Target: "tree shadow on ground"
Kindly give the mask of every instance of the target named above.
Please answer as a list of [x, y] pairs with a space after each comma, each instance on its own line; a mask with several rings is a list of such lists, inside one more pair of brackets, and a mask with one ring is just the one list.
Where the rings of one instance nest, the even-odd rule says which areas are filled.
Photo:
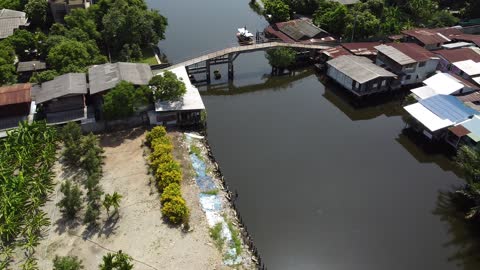
[[87, 239], [91, 239], [95, 234], [99, 233], [100, 229], [100, 226], [97, 224], [93, 225], [90, 225], [84, 230], [82, 234], [82, 238], [85, 240]]
[[147, 129], [146, 127], [139, 127], [135, 128], [131, 128], [126, 130], [118, 131], [107, 133], [100, 135], [100, 145], [103, 147], [115, 147], [120, 145], [126, 140], [132, 140], [137, 138], [143, 134]]
[[55, 228], [55, 232], [59, 234], [60, 235], [66, 232], [66, 231], [74, 229], [78, 227], [78, 226], [82, 224], [78, 218], [71, 219], [66, 216], [67, 215], [62, 215], [62, 217], [55, 222], [56, 227]]
[[[457, 265], [465, 270], [476, 270], [480, 269], [480, 230], [478, 230], [480, 223], [471, 221], [465, 219], [465, 215], [467, 208], [464, 202], [457, 193], [449, 191], [440, 191], [437, 200], [437, 204], [436, 208], [433, 212], [433, 214], [439, 216], [442, 221], [448, 224], [448, 234], [451, 240], [444, 244], [444, 247], [455, 250], [455, 251], [448, 259], [449, 262], [453, 262]], [[458, 186], [454, 189], [457, 190]]]
[[112, 234], [114, 234], [117, 228], [118, 228], [117, 224], [120, 218], [120, 216], [117, 212], [116, 214], [113, 214], [108, 217], [104, 224], [98, 232], [98, 234], [99, 238], [102, 234], [108, 237]]

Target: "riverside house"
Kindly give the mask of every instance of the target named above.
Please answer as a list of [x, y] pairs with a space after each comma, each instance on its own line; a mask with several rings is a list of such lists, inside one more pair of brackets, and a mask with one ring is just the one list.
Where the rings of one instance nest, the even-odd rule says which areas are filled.
[[197, 88], [191, 84], [190, 80], [186, 71], [185, 67], [178, 67], [171, 70], [186, 86], [186, 93], [180, 99], [173, 101], [165, 101], [159, 100], [155, 101], [155, 110], [148, 113], [150, 124], [155, 125], [169, 125], [188, 126], [198, 124], [202, 121], [202, 113], [205, 109], [202, 99]]
[[444, 139], [448, 133], [448, 128], [459, 124], [471, 118], [480, 112], [467, 106], [460, 100], [457, 97], [449, 95], [436, 95], [422, 100], [417, 103], [406, 106], [404, 108], [410, 115], [413, 120], [409, 124], [413, 129], [422, 133], [431, 140], [437, 140]]
[[54, 19], [56, 23], [62, 23], [64, 20], [64, 16], [68, 14], [71, 10], [79, 8], [85, 9], [89, 7], [91, 5], [92, 1], [93, 0], [48, 0], [49, 6]]
[[398, 77], [399, 82], [401, 86], [409, 85], [419, 83], [421, 82], [434, 73], [437, 67], [439, 60], [434, 54], [414, 43], [390, 43], [388, 44], [381, 45], [374, 47], [378, 50], [376, 64], [396, 74]]
[[434, 52], [440, 59], [439, 65], [438, 65], [437, 69], [443, 72], [450, 72], [456, 74], [460, 74], [461, 70], [456, 67], [453, 63], [469, 60], [476, 62], [480, 62], [480, 48], [472, 47], [468, 47], [466, 48], [462, 48], [446, 50], [439, 50]]
[[441, 49], [443, 45], [452, 42], [452, 36], [458, 36], [464, 34], [458, 28], [446, 27], [447, 28], [428, 29], [424, 28], [407, 30], [402, 31], [405, 37], [404, 41], [410, 42], [414, 42], [428, 50], [434, 50]]
[[102, 117], [103, 95], [109, 90], [113, 88], [122, 81], [130, 82], [136, 86], [147, 85], [153, 76], [150, 66], [148, 64], [138, 63], [133, 63], [119, 62], [117, 63], [109, 63], [93, 66], [88, 69], [89, 87], [90, 98], [91, 104], [94, 104], [96, 118], [101, 119]]
[[348, 90], [358, 96], [362, 96], [386, 91], [390, 90], [390, 84], [396, 76], [396, 75], [376, 65], [370, 60], [368, 58], [351, 55], [343, 55], [327, 62], [328, 69], [327, 71], [327, 75]]
[[469, 93], [473, 91], [478, 91], [479, 87], [454, 74], [442, 73], [438, 73], [423, 81], [423, 86], [410, 90], [413, 93], [417, 100], [425, 99], [434, 96], [438, 94], [449, 95], [465, 94]]
[[5, 137], [6, 135], [5, 129], [6, 130], [17, 127], [20, 121], [29, 121], [33, 120], [33, 114], [35, 111], [35, 104], [31, 98], [31, 84], [27, 83], [25, 84], [19, 84], [8, 86], [0, 87], [0, 137]]
[[35, 101], [37, 105], [39, 105], [41, 113], [49, 124], [62, 124], [67, 122], [83, 120], [87, 118], [87, 110], [85, 104], [85, 97], [87, 93], [87, 88], [86, 73], [69, 73], [57, 77], [53, 80], [42, 83], [41, 88], [35, 92]]

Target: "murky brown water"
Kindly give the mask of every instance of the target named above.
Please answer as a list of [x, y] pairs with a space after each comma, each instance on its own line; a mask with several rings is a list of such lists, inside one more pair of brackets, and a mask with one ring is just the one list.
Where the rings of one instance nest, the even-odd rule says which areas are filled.
[[[452, 171], [452, 164], [445, 156], [424, 150], [403, 133], [402, 111], [398, 101], [387, 102], [382, 105], [360, 109], [356, 109], [330, 85], [326, 88], [313, 71], [308, 69], [290, 77], [269, 78], [270, 68], [262, 52], [242, 55], [235, 61], [235, 85], [221, 85], [224, 79], [203, 94], [208, 113], [208, 129], [209, 141], [230, 187], [239, 193], [238, 204], [240, 212], [261, 254], [269, 269], [388, 270], [421, 270], [480, 269], [464, 246], [469, 244], [463, 225], [451, 219], [441, 193], [462, 182]], [[236, 28], [246, 25], [252, 31], [263, 28], [267, 23], [249, 8], [248, 1], [218, 0], [195, 1], [191, 0], [149, 0], [150, 7], [160, 9], [169, 19], [167, 39], [159, 45], [172, 63], [216, 49], [221, 49], [235, 42]]]

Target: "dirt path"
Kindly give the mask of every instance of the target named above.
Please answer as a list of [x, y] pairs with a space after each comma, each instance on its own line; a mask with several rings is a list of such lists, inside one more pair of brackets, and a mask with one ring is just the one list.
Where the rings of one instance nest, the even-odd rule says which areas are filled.
[[[198, 199], [194, 195], [196, 186], [190, 184], [192, 180], [186, 179], [182, 187], [186, 196], [187, 202], [192, 212], [190, 222], [193, 232], [183, 233], [180, 228], [170, 226], [162, 220], [158, 192], [150, 182], [142, 144], [145, 136], [144, 130], [139, 129], [102, 136], [101, 140], [105, 153], [104, 176], [100, 182], [105, 192], [110, 193], [116, 191], [123, 196], [119, 210], [120, 218], [108, 221], [103, 208], [99, 231], [89, 232], [79, 220], [77, 226], [67, 226], [61, 219], [61, 215], [55, 204], [62, 196], [52, 196], [52, 200], [47, 205], [46, 210], [52, 221], [53, 226], [48, 235], [37, 249], [39, 260], [40, 269], [52, 269], [52, 259], [56, 256], [75, 255], [82, 259], [85, 269], [97, 269], [103, 256], [110, 250], [114, 251], [121, 250], [135, 259], [135, 269], [222, 269], [222, 259], [220, 254], [213, 245], [209, 236], [205, 218], [198, 205]], [[57, 166], [57, 181], [62, 181], [66, 178], [60, 172], [62, 166]], [[79, 216], [83, 218], [83, 211]]]

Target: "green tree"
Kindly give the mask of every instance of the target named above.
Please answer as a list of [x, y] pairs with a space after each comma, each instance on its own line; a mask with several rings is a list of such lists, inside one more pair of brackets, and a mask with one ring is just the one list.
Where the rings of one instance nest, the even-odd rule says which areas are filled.
[[15, 49], [16, 54], [18, 55], [21, 61], [29, 60], [31, 55], [37, 47], [36, 39], [34, 33], [30, 32], [26, 30], [21, 29], [15, 31], [14, 34], [7, 39]]
[[346, 27], [345, 33], [348, 37], [353, 36], [354, 40], [362, 39], [366, 39], [374, 36], [379, 34], [378, 30], [380, 29], [380, 20], [368, 11], [362, 11], [364, 12], [359, 12], [354, 15], [354, 19], [349, 22]]
[[465, 176], [467, 184], [465, 188], [456, 192], [464, 197], [463, 198], [467, 200], [469, 204], [469, 209], [465, 217], [467, 219], [474, 219], [472, 218], [480, 219], [480, 184], [479, 180], [480, 176], [480, 156], [479, 149], [476, 147], [463, 146], [458, 150], [456, 158], [456, 162], [462, 170]]
[[459, 19], [446, 10], [439, 10], [434, 13], [432, 17], [428, 22], [428, 26], [431, 27], [442, 27], [453, 26], [459, 23]]
[[82, 135], [82, 131], [80, 125], [74, 122], [69, 122], [61, 129], [60, 136], [64, 143], [64, 151], [61, 153], [67, 163], [72, 166], [78, 166], [78, 161], [80, 161], [82, 157], [83, 151], [81, 143]]
[[273, 68], [277, 68], [282, 69], [290, 67], [295, 62], [296, 54], [294, 50], [290, 48], [285, 48], [281, 47], [283, 48], [278, 48], [270, 49], [266, 51], [266, 58], [268, 59], [269, 63], [272, 67]]
[[42, 27], [46, 24], [47, 16], [48, 2], [43, 0], [29, 0], [25, 7], [25, 11], [27, 16], [33, 25], [38, 27]]
[[53, 70], [48, 70], [37, 73], [35, 73], [31, 76], [30, 81], [32, 83], [41, 83], [52, 80], [56, 77], [60, 75], [59, 74], [57, 71]]
[[287, 21], [290, 19], [290, 7], [285, 3], [281, 0], [267, 0], [264, 5], [266, 14], [271, 15], [270, 21], [274, 22], [278, 22]]
[[106, 57], [101, 56], [96, 45], [81, 42], [73, 40], [63, 40], [52, 48], [51, 48], [48, 54], [47, 61], [49, 65], [60, 73], [77, 72], [84, 72], [89, 65], [98, 64], [106, 62]]
[[83, 264], [82, 266], [82, 261], [77, 258], [79, 257], [73, 256], [66, 256], [62, 257], [56, 256], [55, 257], [53, 261], [53, 270], [79, 270], [84, 269]]
[[89, 39], [94, 40], [99, 40], [101, 36], [99, 31], [97, 30], [97, 26], [94, 20], [92, 15], [85, 9], [73, 9], [65, 18], [66, 27], [71, 30], [76, 29], [83, 32], [87, 35]]
[[163, 74], [157, 75], [150, 80], [149, 85], [153, 92], [153, 96], [155, 100], [167, 101], [176, 100], [180, 99], [186, 92], [186, 87], [184, 82], [178, 79], [178, 78], [173, 72], [169, 71], [165, 71]]
[[109, 215], [109, 211], [112, 206], [114, 207], [114, 213], [118, 213], [118, 208], [119, 208], [122, 197], [123, 196], [116, 192], [115, 192], [111, 194], [105, 194], [104, 200], [103, 200], [102, 204], [106, 210], [108, 215]]
[[81, 204], [82, 204], [81, 198], [82, 194], [78, 186], [74, 184], [67, 180], [66, 182], [62, 184], [60, 189], [64, 196], [57, 204], [61, 209], [61, 212], [66, 215], [67, 218], [71, 219], [75, 218], [78, 211], [82, 208]]
[[322, 9], [318, 9], [314, 14], [313, 21], [316, 25], [325, 30], [333, 34], [342, 35], [345, 31], [346, 24], [351, 21], [351, 17], [348, 13], [348, 9], [343, 5], [338, 3], [338, 4], [329, 5], [329, 6]]
[[105, 118], [110, 120], [124, 118], [130, 116], [134, 113], [134, 95], [135, 89], [134, 85], [128, 82], [122, 81], [115, 87], [108, 92], [104, 97], [103, 111], [105, 115]]
[[103, 261], [100, 265], [100, 270], [128, 270], [133, 269], [133, 264], [131, 263], [132, 259], [128, 254], [124, 253], [120, 250], [116, 253], [108, 253], [104, 256], [103, 257]]

